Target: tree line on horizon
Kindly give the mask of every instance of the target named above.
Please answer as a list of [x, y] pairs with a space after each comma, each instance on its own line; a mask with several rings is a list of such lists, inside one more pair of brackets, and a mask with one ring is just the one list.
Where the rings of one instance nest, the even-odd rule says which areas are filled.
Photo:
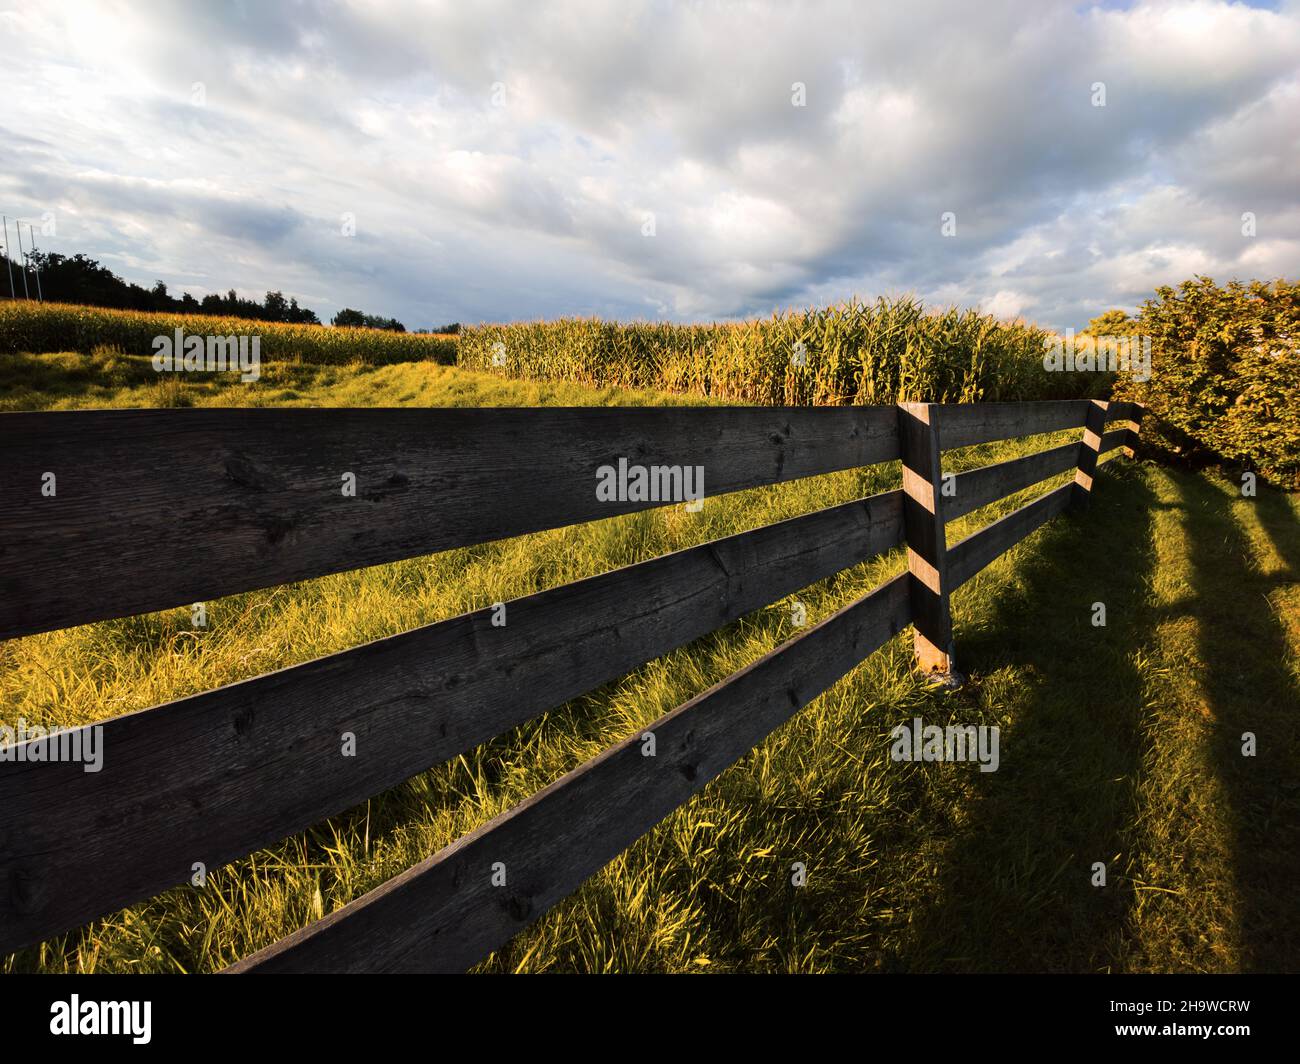
[[[188, 291], [173, 297], [164, 281], [157, 280], [151, 289], [125, 280], [97, 261], [81, 252], [71, 256], [34, 250], [26, 253], [27, 291], [33, 299], [37, 296], [36, 278], [38, 270], [40, 296], [45, 302], [69, 303], [123, 310], [227, 316], [272, 322], [321, 325], [320, 317], [311, 309], [299, 305], [295, 296], [286, 298], [281, 291], [268, 291], [262, 301], [240, 297], [232, 287], [224, 294], [210, 293], [198, 299]], [[405, 326], [397, 320], [344, 307], [329, 323], [339, 327], [364, 327], [405, 333]], [[22, 276], [23, 264], [0, 251], [0, 286], [7, 289], [12, 275], [17, 298], [24, 298]], [[437, 331], [459, 331], [456, 326]]]

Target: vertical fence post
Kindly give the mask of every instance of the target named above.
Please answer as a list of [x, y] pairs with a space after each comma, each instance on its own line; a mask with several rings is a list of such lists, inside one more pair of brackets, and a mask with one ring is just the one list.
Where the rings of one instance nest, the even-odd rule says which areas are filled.
[[1081, 445], [1070, 505], [1073, 510], [1087, 509], [1096, 473], [1096, 469], [1105, 422], [1108, 403], [1092, 399], [1089, 403], [1086, 415], [1084, 437]]
[[1123, 450], [1124, 456], [1130, 459], [1134, 458], [1139, 439], [1141, 423], [1144, 411], [1144, 407], [1134, 404], [1132, 416], [1130, 420], [1132, 427], [1128, 429], [1126, 443]]
[[945, 529], [941, 505], [942, 468], [937, 404], [906, 403], [898, 405], [900, 446], [903, 469], [904, 525], [907, 547], [916, 662], [921, 672], [940, 675], [951, 681], [955, 675], [951, 613], [950, 609]]

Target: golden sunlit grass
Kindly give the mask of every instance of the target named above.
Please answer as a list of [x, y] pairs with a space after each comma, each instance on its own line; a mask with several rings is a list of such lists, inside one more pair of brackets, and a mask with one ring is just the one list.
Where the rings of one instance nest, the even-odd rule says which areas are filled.
[[0, 357], [0, 410], [76, 409], [80, 408], [228, 406], [441, 406], [635, 405], [699, 403], [703, 400], [611, 388], [591, 388], [560, 382], [511, 382], [489, 374], [459, 370], [429, 362], [407, 362], [384, 366], [355, 363], [335, 366], [296, 361], [263, 364], [259, 380], [241, 384], [237, 374], [208, 372], [155, 373], [148, 357], [127, 355], [114, 347], [99, 345], [89, 354], [66, 352], [43, 355], [26, 354]]

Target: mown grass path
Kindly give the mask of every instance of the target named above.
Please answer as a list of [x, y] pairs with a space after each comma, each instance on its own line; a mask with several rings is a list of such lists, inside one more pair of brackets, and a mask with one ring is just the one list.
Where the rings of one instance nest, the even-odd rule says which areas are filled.
[[[1300, 961], [1300, 915], [1291, 886], [1300, 879], [1300, 731], [1300, 509], [1296, 498], [1266, 491], [1254, 500], [1209, 475], [1114, 465], [1087, 517], [1050, 526], [973, 594], [984, 601], [959, 600], [963, 662], [979, 679], [957, 697], [1008, 716], [1002, 771], [951, 791], [934, 820], [958, 825], [935, 846], [938, 889], [917, 909], [896, 961], [908, 969], [1166, 971], [1293, 970]], [[1107, 887], [1090, 886], [1092, 862], [1106, 864]], [[1242, 757], [1242, 734], [1257, 735], [1257, 756]], [[1091, 625], [1095, 602], [1106, 604], [1106, 627]]]

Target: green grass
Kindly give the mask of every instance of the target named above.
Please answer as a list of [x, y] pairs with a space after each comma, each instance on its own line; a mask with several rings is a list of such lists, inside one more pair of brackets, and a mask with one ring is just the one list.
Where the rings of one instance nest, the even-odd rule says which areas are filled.
[[[959, 663], [971, 680], [953, 695], [927, 689], [911, 670], [909, 635], [893, 640], [482, 967], [494, 971], [1210, 971], [1295, 969], [1300, 952], [1294, 885], [1300, 878], [1297, 710], [1300, 706], [1300, 498], [1270, 493], [1244, 500], [1225, 482], [1150, 465], [1107, 461], [1088, 514], [1056, 519], [954, 596]], [[0, 701], [6, 715], [49, 724], [84, 723], [237, 680], [607, 569], [898, 485], [897, 463], [708, 500], [698, 515], [671, 507], [223, 599], [209, 605], [209, 628], [196, 632], [182, 609], [0, 643]], [[210, 875], [205, 889], [182, 887], [3, 961], [4, 971], [211, 971], [262, 947], [383, 882], [795, 634], [786, 598], [306, 832]], [[403, 405], [664, 402], [663, 397], [514, 382], [421, 364], [381, 368], [280, 366], [255, 386], [184, 377], [171, 404]], [[120, 359], [89, 369], [64, 354], [0, 363], [0, 409], [158, 404], [154, 375]], [[931, 721], [1001, 726], [1001, 769], [984, 775], [968, 764], [897, 764], [889, 759], [891, 728], [918, 715]], [[800, 592], [811, 624], [903, 568], [898, 552]], [[947, 455], [947, 468], [958, 470], [1042, 448], [1043, 437]], [[959, 521], [950, 542], [1033, 496], [1033, 490]], [[1258, 757], [1239, 757], [1241, 731], [1259, 736]], [[1108, 886], [1090, 886], [1093, 861], [1107, 863]], [[790, 886], [790, 865], [807, 865], [807, 886]], [[1092, 627], [1094, 602], [1107, 604], [1107, 627]]]
[[149, 356], [127, 355], [112, 347], [100, 346], [91, 355], [72, 352], [0, 356], [0, 411], [137, 407], [265, 406], [382, 406], [699, 405], [705, 400], [609, 388], [593, 388], [561, 382], [522, 382], [423, 361], [380, 366], [357, 362], [347, 365], [325, 365], [299, 361], [263, 363], [259, 380], [242, 384], [236, 374], [199, 372], [159, 373], [153, 370]]

